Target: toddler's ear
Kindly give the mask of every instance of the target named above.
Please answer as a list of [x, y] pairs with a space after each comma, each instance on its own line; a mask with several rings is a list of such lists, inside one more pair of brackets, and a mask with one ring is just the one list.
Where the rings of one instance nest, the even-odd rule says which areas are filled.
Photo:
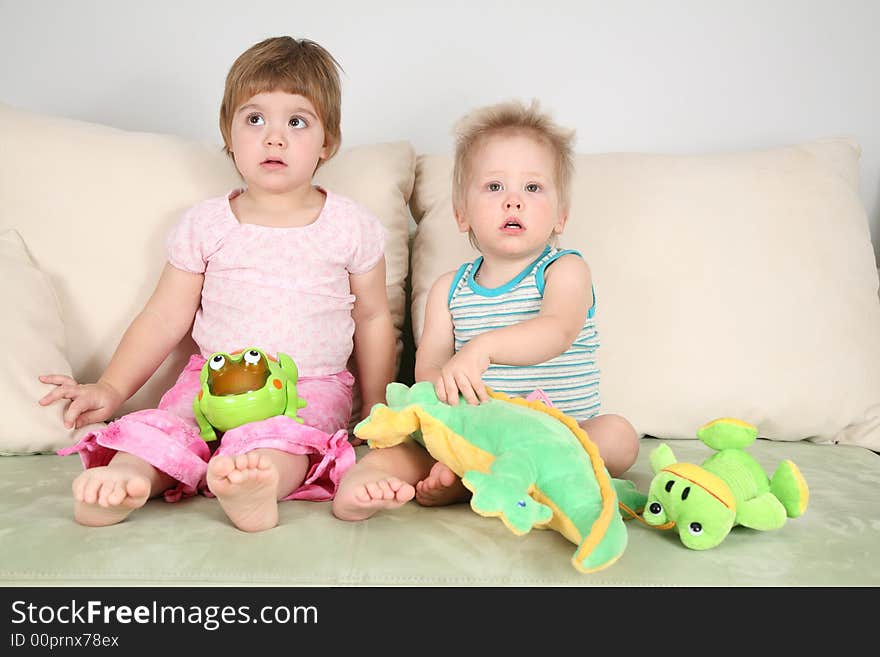
[[556, 234], [560, 234], [562, 233], [567, 222], [568, 216], [568, 209], [566, 209], [561, 212], [556, 225], [554, 226], [553, 231]]
[[459, 209], [454, 208], [454, 217], [457, 225], [460, 232], [468, 232], [469, 228], [469, 224], [467, 220]]

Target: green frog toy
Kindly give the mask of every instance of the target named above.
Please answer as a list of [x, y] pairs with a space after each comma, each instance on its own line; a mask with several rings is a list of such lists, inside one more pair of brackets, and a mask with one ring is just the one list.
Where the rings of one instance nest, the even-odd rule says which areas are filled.
[[298, 410], [306, 406], [306, 401], [300, 398], [297, 393], [298, 369], [290, 356], [279, 352], [277, 360], [266, 355], [262, 350], [253, 347], [231, 354], [220, 352], [212, 354], [207, 360], [200, 373], [200, 390], [193, 402], [193, 411], [199, 426], [201, 437], [209, 443], [217, 439], [217, 431], [224, 432], [248, 423], [266, 419], [278, 415], [285, 415], [301, 423], [302, 419], [297, 416]]

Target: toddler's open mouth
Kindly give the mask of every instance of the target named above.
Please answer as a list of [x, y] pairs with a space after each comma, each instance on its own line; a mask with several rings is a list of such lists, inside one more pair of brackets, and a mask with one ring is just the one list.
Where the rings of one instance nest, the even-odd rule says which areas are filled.
[[520, 232], [525, 231], [525, 226], [517, 219], [512, 217], [507, 219], [501, 227], [501, 231], [508, 233], [516, 233]]

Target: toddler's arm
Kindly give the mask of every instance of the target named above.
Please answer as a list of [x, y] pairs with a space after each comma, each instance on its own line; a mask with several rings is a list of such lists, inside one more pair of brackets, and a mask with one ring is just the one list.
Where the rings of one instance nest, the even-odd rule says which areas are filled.
[[444, 379], [444, 368], [455, 355], [453, 324], [448, 305], [448, 297], [449, 289], [456, 272], [451, 271], [444, 274], [435, 282], [430, 290], [427, 298], [424, 325], [416, 354], [415, 371], [415, 381], [428, 381], [433, 382], [438, 399], [451, 404], [457, 404], [459, 388], [472, 403], [488, 398], [481, 377], [484, 368], [458, 372], [458, 384], [454, 379], [450, 381], [448, 386]]
[[354, 336], [354, 354], [362, 400], [362, 415], [366, 416], [374, 404], [385, 402], [385, 388], [394, 378], [396, 340], [388, 304], [385, 273], [386, 268], [384, 256], [373, 269], [363, 274], [350, 274], [351, 293], [356, 295], [352, 315], [355, 323]]
[[[439, 399], [453, 405], [457, 404], [459, 391], [469, 403], [475, 404], [488, 398], [481, 376], [491, 363], [524, 366], [542, 363], [558, 356], [569, 348], [584, 325], [587, 310], [592, 304], [591, 274], [583, 258], [573, 255], [564, 255], [546, 269], [544, 294], [540, 311], [537, 317], [506, 327], [485, 332], [468, 342], [441, 367], [435, 385]], [[429, 307], [439, 313], [439, 307], [442, 302], [447, 318], [449, 314], [445, 293], [438, 290], [438, 295], [443, 294], [442, 299], [429, 300]], [[452, 322], [448, 319], [448, 332], [452, 332]], [[447, 292], [451, 277], [446, 283]]]
[[545, 270], [545, 286], [541, 309], [537, 317], [503, 328], [484, 333], [468, 343], [458, 354], [469, 348], [487, 357], [491, 363], [524, 366], [542, 363], [561, 355], [570, 347], [583, 327], [588, 309], [592, 304], [592, 287], [589, 267], [581, 257], [571, 254], [560, 257]]
[[95, 384], [80, 385], [70, 377], [58, 375], [46, 375], [39, 377], [42, 382], [57, 384], [56, 388], [39, 400], [40, 405], [46, 405], [62, 398], [72, 400], [63, 416], [65, 426], [78, 427], [110, 418], [119, 407], [144, 384], [188, 331], [200, 303], [203, 275], [186, 272], [166, 263], [155, 290], [141, 312], [128, 327], [103, 374]]

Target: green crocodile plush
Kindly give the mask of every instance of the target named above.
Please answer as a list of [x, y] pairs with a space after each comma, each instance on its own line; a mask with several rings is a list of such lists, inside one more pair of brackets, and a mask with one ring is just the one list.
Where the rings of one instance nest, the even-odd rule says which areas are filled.
[[796, 518], [805, 511], [809, 496], [808, 487], [797, 466], [791, 460], [783, 460], [769, 480], [759, 463], [743, 449], [755, 441], [758, 431], [753, 425], [733, 418], [719, 418], [701, 427], [696, 434], [702, 442], [717, 452], [699, 465], [677, 462], [668, 444], [661, 444], [651, 453], [650, 460], [655, 476], [651, 483], [643, 517], [647, 524], [663, 529], [676, 527], [682, 543], [689, 548], [699, 550], [712, 548], [721, 543], [735, 525], [741, 525], [757, 530], [773, 530], [782, 527], [788, 518]]
[[395, 382], [386, 386], [387, 405], [375, 404], [369, 416], [356, 426], [353, 433], [374, 448], [390, 447], [412, 438], [423, 444], [432, 456], [455, 472], [472, 493], [471, 508], [482, 516], [498, 516], [514, 534], [525, 534], [535, 527], [550, 527], [578, 546], [570, 562], [581, 572], [597, 571], [614, 563], [624, 551], [628, 535], [617, 504], [639, 511], [646, 500], [631, 481], [611, 479], [595, 446], [573, 419], [539, 401], [526, 401], [489, 390], [490, 400], [474, 406], [462, 400], [455, 407], [438, 401], [432, 383], [422, 381], [410, 387]]

